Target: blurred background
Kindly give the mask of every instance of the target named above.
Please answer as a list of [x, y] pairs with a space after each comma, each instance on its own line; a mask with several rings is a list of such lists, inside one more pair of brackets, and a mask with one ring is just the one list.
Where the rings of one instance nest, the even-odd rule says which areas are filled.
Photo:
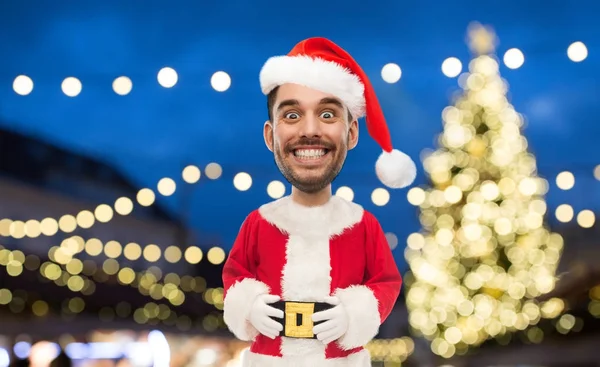
[[183, 366], [237, 367], [246, 343], [236, 341], [223, 323], [222, 265], [246, 214], [262, 204], [291, 193], [263, 142], [262, 128], [267, 116], [265, 97], [259, 92], [258, 73], [268, 57], [286, 54], [300, 39], [325, 35], [349, 51], [371, 79], [384, 110], [395, 145], [418, 161], [418, 180], [407, 190], [387, 190], [378, 183], [373, 167], [379, 151], [360, 120], [363, 137], [333, 185], [334, 193], [362, 205], [379, 218], [405, 282], [401, 297], [376, 339], [368, 345], [375, 366], [600, 366], [600, 227], [596, 220], [600, 209], [600, 24], [600, 4], [595, 1], [383, 1], [225, 2], [7, 1], [0, 2], [0, 334], [0, 366], [158, 367]]

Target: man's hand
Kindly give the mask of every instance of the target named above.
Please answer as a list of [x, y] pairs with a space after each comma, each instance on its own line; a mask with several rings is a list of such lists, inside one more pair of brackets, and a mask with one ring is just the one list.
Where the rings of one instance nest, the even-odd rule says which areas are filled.
[[251, 308], [249, 320], [252, 325], [262, 334], [272, 339], [278, 336], [283, 329], [281, 324], [270, 318], [271, 317], [283, 318], [284, 314], [282, 310], [276, 309], [268, 304], [280, 301], [278, 296], [266, 294], [267, 295], [261, 295], [256, 298]]
[[325, 321], [324, 322], [313, 327], [313, 333], [318, 337], [316, 338], [326, 344], [328, 344], [340, 338], [347, 330], [349, 321], [347, 313], [343, 305], [342, 305], [337, 297], [326, 297], [324, 301], [334, 306], [333, 308], [315, 313], [312, 317], [313, 322]]

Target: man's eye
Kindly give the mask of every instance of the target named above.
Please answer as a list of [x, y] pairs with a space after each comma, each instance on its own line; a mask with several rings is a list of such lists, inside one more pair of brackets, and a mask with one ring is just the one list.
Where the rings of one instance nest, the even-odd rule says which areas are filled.
[[290, 113], [287, 113], [283, 116], [287, 119], [295, 119], [299, 118], [299, 115], [297, 113], [293, 112], [288, 112]]
[[328, 119], [333, 118], [334, 116], [334, 114], [328, 111], [326, 112], [321, 113], [321, 118]]

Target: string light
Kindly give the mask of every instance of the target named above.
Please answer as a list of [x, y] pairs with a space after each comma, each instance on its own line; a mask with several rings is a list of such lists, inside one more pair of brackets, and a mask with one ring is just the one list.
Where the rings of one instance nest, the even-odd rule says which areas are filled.
[[[131, 268], [123, 268], [118, 273], [119, 285], [130, 285], [138, 288], [141, 294], [149, 296], [157, 300], [165, 298], [175, 306], [181, 305], [185, 298], [183, 291], [205, 292], [206, 282], [201, 278], [195, 278], [185, 275], [181, 278], [172, 272], [164, 277], [165, 285], [157, 281], [161, 276], [160, 269], [153, 267], [140, 274], [135, 274]], [[95, 285], [85, 277], [77, 274], [85, 270], [82, 263], [78, 259], [70, 258], [72, 252], [81, 252], [83, 247], [81, 238], [76, 236], [64, 241], [60, 248], [52, 248], [48, 256], [53, 260], [40, 265], [40, 273], [46, 278], [52, 280], [59, 286], [67, 286], [71, 291], [76, 292], [80, 291], [84, 294], [89, 295], [95, 290]], [[0, 264], [16, 267], [11, 262], [23, 263], [24, 256], [19, 250], [11, 251], [3, 249], [0, 253]], [[13, 298], [10, 290], [0, 290], [0, 304], [11, 303], [12, 311], [21, 312], [24, 306], [24, 301], [20, 298]], [[75, 313], [81, 312], [85, 306], [83, 300], [77, 296], [69, 301], [68, 312]], [[110, 275], [116, 274], [119, 266], [115, 260], [111, 259], [104, 262], [103, 270]], [[114, 241], [109, 241], [105, 248], [106, 255], [113, 257], [118, 256], [120, 246]], [[214, 296], [211, 304], [218, 310], [222, 310], [222, 289], [212, 290]], [[48, 310], [44, 308], [45, 301], [39, 301], [32, 306], [32, 312], [37, 315], [43, 315]], [[31, 257], [36, 258], [38, 263], [29, 261], [28, 270], [36, 270], [40, 260], [34, 255], [29, 255], [25, 261], [25, 265]], [[215, 254], [210, 256], [223, 257], [224, 252], [218, 248], [214, 248], [209, 251]], [[101, 319], [111, 315], [112, 311], [105, 308], [100, 313]], [[146, 322], [153, 319], [140, 317], [138, 312], [138, 321]], [[95, 275], [103, 274], [96, 272], [97, 268], [92, 266], [91, 273]], [[68, 272], [62, 271], [60, 264], [65, 264]], [[161, 305], [168, 310], [168, 315], [175, 314], [165, 305]], [[113, 255], [109, 254], [111, 248], [116, 249]], [[135, 279], [139, 279], [139, 284], [135, 284]], [[91, 276], [89, 265], [87, 271]], [[107, 265], [111, 265], [114, 269], [110, 269]], [[100, 281], [107, 280], [100, 277]], [[223, 261], [218, 259], [214, 262]], [[67, 252], [61, 250], [66, 248]], [[147, 314], [146, 309], [143, 314]]]
[[352, 189], [350, 187], [346, 186], [340, 186], [336, 191], [335, 195], [339, 197], [343, 198], [349, 201], [353, 201], [354, 197], [354, 193]]
[[284, 196], [286, 191], [285, 185], [280, 181], [275, 180], [270, 182], [267, 186], [267, 192], [270, 197], [274, 199], [278, 199]]
[[209, 262], [215, 265], [219, 265], [220, 264], [224, 261], [226, 257], [226, 253], [225, 252], [222, 248], [218, 247], [212, 247], [207, 253], [207, 258]]
[[120, 76], [114, 80], [112, 86], [115, 93], [119, 95], [124, 96], [130, 93], [132, 89], [133, 85], [131, 79], [125, 76]]
[[516, 69], [522, 66], [525, 60], [522, 51], [516, 48], [512, 48], [508, 50], [507, 50], [505, 54], [504, 55], [504, 62], [507, 67], [511, 69]]
[[461, 73], [462, 69], [462, 64], [460, 60], [458, 58], [454, 57], [450, 57], [446, 59], [445, 59], [443, 63], [441, 68], [444, 75], [448, 77], [453, 78], [457, 76]]
[[146, 207], [150, 206], [155, 202], [155, 198], [156, 198], [154, 193], [151, 189], [147, 188], [143, 188], [138, 191], [138, 192], [136, 196], [136, 199], [138, 203], [142, 206]]
[[[121, 197], [115, 201], [114, 207], [116, 212], [121, 215], [124, 216], [131, 214], [134, 208], [132, 200], [126, 197]], [[80, 214], [84, 212], [87, 212], [83, 210]]]
[[176, 85], [176, 84], [178, 80], [178, 75], [176, 71], [172, 68], [170, 67], [164, 67], [158, 72], [157, 77], [158, 83], [165, 88], [171, 88]]
[[402, 75], [402, 71], [400, 67], [400, 66], [394, 63], [389, 63], [385, 65], [384, 65], [381, 71], [381, 76], [384, 81], [391, 84], [396, 83], [399, 81]]
[[78, 96], [81, 92], [82, 88], [82, 84], [79, 79], [78, 79], [74, 77], [68, 77], [63, 80], [63, 81], [61, 85], [61, 88], [64, 94], [70, 97], [74, 97]]
[[[97, 256], [103, 253], [108, 259], [103, 262], [102, 269], [106, 275], [114, 275], [118, 273], [120, 282], [126, 284], [131, 283], [133, 270], [126, 268], [121, 269], [116, 259], [123, 254], [130, 260], [138, 260], [142, 252], [141, 246], [131, 242], [123, 249], [120, 243], [116, 241], [108, 241], [104, 246], [100, 240], [93, 238], [85, 242], [80, 236], [73, 236], [63, 241], [60, 246], [53, 246], [47, 254], [50, 261], [40, 264], [39, 258], [33, 254], [26, 257], [20, 250], [11, 251], [4, 249], [0, 249], [0, 265], [6, 266], [10, 276], [17, 276], [21, 274], [24, 266], [29, 270], [35, 270], [39, 267], [41, 275], [53, 281], [60, 286], [68, 285], [71, 290], [75, 292], [81, 291], [85, 294], [92, 294], [95, 288], [93, 281], [80, 274], [84, 273], [88, 276], [100, 276], [100, 281], [104, 281], [103, 276], [95, 271], [99, 270], [96, 265], [88, 260], [82, 261], [76, 258], [75, 255], [84, 251], [91, 256]], [[202, 258], [202, 251], [195, 246], [190, 246], [185, 252], [186, 261], [196, 265]], [[217, 265], [223, 262], [226, 254], [223, 249], [214, 246], [209, 252], [209, 262]], [[147, 261], [153, 262], [157, 260], [162, 253], [156, 245], [150, 244], [144, 248], [144, 255]], [[174, 246], [169, 246], [163, 254], [168, 262], [175, 263], [181, 260], [181, 250]], [[135, 274], [136, 279], [147, 277], [150, 272], [156, 281], [150, 281], [150, 286], [161, 277], [159, 268], [152, 267]], [[170, 300], [176, 302], [183, 296], [176, 294]], [[149, 294], [148, 289], [139, 289], [143, 293]], [[171, 275], [177, 278], [177, 283], [180, 283], [179, 276]], [[158, 284], [160, 290], [164, 285]]]
[[[177, 73], [172, 67], [163, 67], [157, 74], [157, 82], [165, 88], [171, 88], [177, 84], [179, 78]], [[586, 59], [588, 55], [587, 45], [580, 41], [576, 41], [569, 45], [566, 52], [569, 59], [574, 62], [580, 62]], [[229, 74], [223, 71], [217, 71], [211, 76], [210, 83], [213, 89], [218, 92], [223, 92], [229, 89], [231, 85], [231, 78]], [[29, 76], [19, 74], [13, 82], [13, 90], [22, 97], [31, 93], [33, 89], [33, 82]], [[395, 63], [387, 63], [381, 70], [382, 79], [388, 83], [395, 83], [399, 81], [402, 75], [402, 69]], [[516, 48], [512, 48], [503, 55], [506, 66], [515, 70], [523, 64], [524, 58], [522, 51]], [[454, 57], [449, 57], [442, 64], [442, 72], [449, 77], [455, 77], [459, 75], [462, 68], [461, 61]], [[113, 81], [112, 88], [116, 94], [123, 96], [131, 92], [133, 84], [130, 78], [126, 76], [120, 76]], [[68, 77], [63, 82], [61, 87], [66, 95], [73, 97], [78, 95], [82, 88], [81, 82], [76, 77]], [[487, 47], [488, 40], [485, 31], [477, 34], [473, 33], [471, 41], [473, 47], [479, 47], [482, 54], [487, 50], [480, 47]]]
[[568, 57], [574, 62], [580, 62], [586, 59], [588, 55], [588, 51], [586, 46], [583, 42], [579, 41], [575, 42], [574, 42], [568, 47], [567, 52]]
[[594, 225], [595, 221], [595, 213], [590, 210], [583, 210], [577, 214], [577, 223], [583, 228], [590, 228]]
[[222, 167], [217, 163], [210, 163], [206, 166], [205, 171], [206, 177], [212, 180], [215, 180], [221, 177], [222, 173]]
[[[39, 258], [34, 255], [25, 256], [20, 250], [11, 251], [0, 247], [0, 265], [5, 266], [10, 276], [18, 276], [22, 273], [24, 265], [30, 271], [39, 271], [44, 278], [54, 281], [58, 286], [66, 286], [73, 292], [81, 292], [86, 295], [90, 295], [95, 291], [96, 287], [90, 276], [99, 281], [107, 281], [106, 275], [116, 275], [120, 285], [128, 285], [138, 288], [141, 294], [151, 297], [156, 300], [164, 298], [177, 307], [185, 301], [185, 292], [195, 291], [200, 292], [204, 291], [206, 284], [202, 279], [198, 284], [198, 279], [187, 276], [180, 277], [176, 274], [170, 273], [164, 277], [164, 283], [158, 282], [162, 276], [161, 270], [154, 266], [138, 273], [127, 267], [121, 268], [116, 259], [122, 252], [121, 245], [115, 241], [108, 241], [104, 247], [104, 253], [108, 259], [104, 261], [101, 267], [102, 273], [98, 272], [99, 268], [92, 262], [78, 260], [75, 255], [86, 250], [89, 255], [96, 256], [103, 252], [102, 243], [96, 239], [90, 239], [84, 244], [83, 239], [77, 235], [63, 241], [61, 245], [52, 247], [48, 253], [49, 261], [40, 264]], [[208, 258], [210, 262], [217, 265], [224, 261], [225, 251], [218, 247], [214, 247], [209, 250]], [[155, 262], [161, 252], [156, 245], [151, 244], [145, 247], [145, 253], [146, 261]], [[170, 262], [175, 263], [181, 259], [181, 251], [173, 250], [174, 246], [169, 246], [165, 252], [165, 256], [172, 257]], [[188, 253], [188, 259], [195, 263], [199, 262], [198, 255]], [[192, 252], [200, 250], [193, 246], [188, 248]], [[220, 306], [217, 301], [214, 306]]]
[[220, 92], [224, 92], [224, 91], [228, 90], [231, 85], [231, 77], [226, 72], [222, 71], [216, 71], [212, 76], [210, 81], [211, 85], [215, 91]]
[[176, 184], [174, 180], [170, 178], [166, 177], [160, 180], [157, 185], [157, 188], [160, 194], [164, 196], [172, 196], [176, 189]]
[[[73, 233], [78, 228], [90, 229], [96, 222], [107, 223], [114, 219], [114, 212], [123, 216], [130, 215], [135, 207], [131, 198], [121, 197], [115, 201], [113, 205], [101, 204], [94, 209], [93, 213], [89, 210], [83, 210], [75, 215], [66, 214], [58, 218], [49, 217], [42, 220], [30, 219], [25, 221], [6, 218], [0, 220], [0, 235], [20, 239], [26, 237], [35, 238], [41, 235], [54, 236], [60, 231], [66, 233]], [[137, 192], [135, 200], [141, 206], [148, 207], [154, 204], [157, 196], [151, 188], [142, 188]], [[176, 183], [172, 178], [164, 177], [157, 184], [157, 191], [164, 196], [169, 196], [174, 194], [176, 190]], [[182, 171], [182, 178], [189, 184], [197, 183], [200, 178], [200, 169], [193, 165], [188, 165]], [[222, 174], [222, 167], [216, 163], [209, 163], [206, 167], [205, 172], [207, 177], [212, 180], [220, 178]]]
[[25, 96], [30, 94], [33, 90], [34, 86], [33, 82], [31, 78], [25, 75], [18, 75], [13, 82], [13, 90], [18, 94], [22, 96]]
[[[563, 246], [563, 237], [547, 230], [542, 221], [547, 208], [543, 198], [549, 184], [537, 176], [535, 157], [526, 151], [526, 139], [519, 133], [524, 121], [507, 100], [507, 85], [500, 75], [498, 61], [490, 55], [496, 41], [494, 33], [478, 25], [470, 29], [471, 48], [477, 56], [470, 62], [463, 93], [452, 106], [445, 107], [442, 114], [444, 128], [439, 140], [441, 147], [424, 158], [423, 165], [431, 180], [431, 187], [411, 189], [407, 195], [408, 202], [419, 207], [422, 232], [409, 235], [405, 255], [411, 269], [407, 277], [407, 306], [409, 310], [409, 323], [416, 333], [430, 340], [431, 351], [445, 359], [479, 345], [490, 338], [499, 337], [509, 332], [525, 329], [539, 322], [541, 318], [552, 316], [563, 309], [555, 304], [538, 305], [533, 298], [553, 290], [555, 273]], [[514, 49], [505, 55], [504, 61], [514, 69], [522, 64], [521, 52]]]
[[561, 204], [556, 208], [555, 213], [556, 218], [561, 222], [565, 223], [569, 222], [573, 219], [574, 215], [574, 211], [572, 207], [570, 205], [566, 204]]
[[378, 206], [382, 206], [386, 205], [389, 201], [390, 200], [390, 196], [389, 191], [383, 188], [377, 188], [372, 192], [371, 197], [371, 199], [374, 204]]
[[244, 172], [239, 172], [241, 173], [236, 174], [233, 181], [234, 187], [240, 191], [245, 191], [249, 190], [252, 185], [252, 179], [250, 175], [248, 173]]
[[183, 169], [182, 173], [182, 177], [185, 182], [189, 184], [194, 184], [198, 182], [201, 176], [201, 172], [199, 168], [197, 166], [193, 165], [188, 165]]
[[559, 188], [563, 190], [569, 190], [574, 187], [575, 182], [575, 178], [574, 176], [571, 172], [565, 171], [560, 173], [559, 173], [556, 178], [556, 183], [558, 187]]

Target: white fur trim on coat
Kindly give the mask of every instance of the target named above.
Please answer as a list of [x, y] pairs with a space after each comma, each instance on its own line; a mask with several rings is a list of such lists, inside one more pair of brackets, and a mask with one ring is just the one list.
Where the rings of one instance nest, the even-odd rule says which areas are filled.
[[365, 348], [344, 358], [335, 358], [327, 359], [322, 355], [312, 355], [288, 357], [277, 357], [258, 354], [247, 351], [242, 354], [242, 366], [245, 367], [371, 367], [372, 365], [370, 354]]
[[[331, 270], [329, 245], [329, 238], [327, 234], [308, 238], [297, 234], [290, 234], [286, 246], [286, 263], [284, 267], [281, 281], [282, 289], [282, 299], [290, 301], [318, 302], [329, 296], [331, 288]], [[314, 339], [297, 339], [282, 337], [280, 351], [284, 357], [299, 357], [311, 355], [324, 356], [326, 347], [321, 341]]]
[[339, 346], [345, 350], [349, 350], [358, 347], [364, 346], [376, 336], [379, 330], [381, 320], [378, 308], [378, 301], [371, 289], [366, 286], [351, 286], [347, 288], [336, 290], [335, 294], [339, 299], [341, 304], [343, 304], [348, 314], [349, 320], [349, 326], [347, 332], [337, 341]]
[[276, 56], [268, 59], [261, 70], [259, 77], [262, 92], [266, 95], [277, 87], [287, 83], [298, 84], [330, 94], [335, 96], [345, 103], [354, 118], [364, 117], [365, 110], [364, 86], [359, 78], [348, 69], [334, 62], [308, 56]]
[[223, 318], [230, 331], [239, 339], [243, 341], [252, 341], [258, 335], [258, 331], [249, 323], [249, 314], [253, 303], [257, 296], [270, 293], [267, 285], [254, 279], [247, 278], [237, 282], [230, 287], [227, 292], [224, 301], [224, 313]]
[[360, 222], [363, 218], [364, 210], [361, 206], [337, 196], [332, 196], [328, 202], [322, 206], [312, 207], [303, 206], [294, 202], [290, 195], [263, 205], [259, 208], [259, 212], [264, 219], [281, 230], [289, 234], [293, 234], [306, 237], [307, 238], [324, 236], [328, 238], [338, 235]]

